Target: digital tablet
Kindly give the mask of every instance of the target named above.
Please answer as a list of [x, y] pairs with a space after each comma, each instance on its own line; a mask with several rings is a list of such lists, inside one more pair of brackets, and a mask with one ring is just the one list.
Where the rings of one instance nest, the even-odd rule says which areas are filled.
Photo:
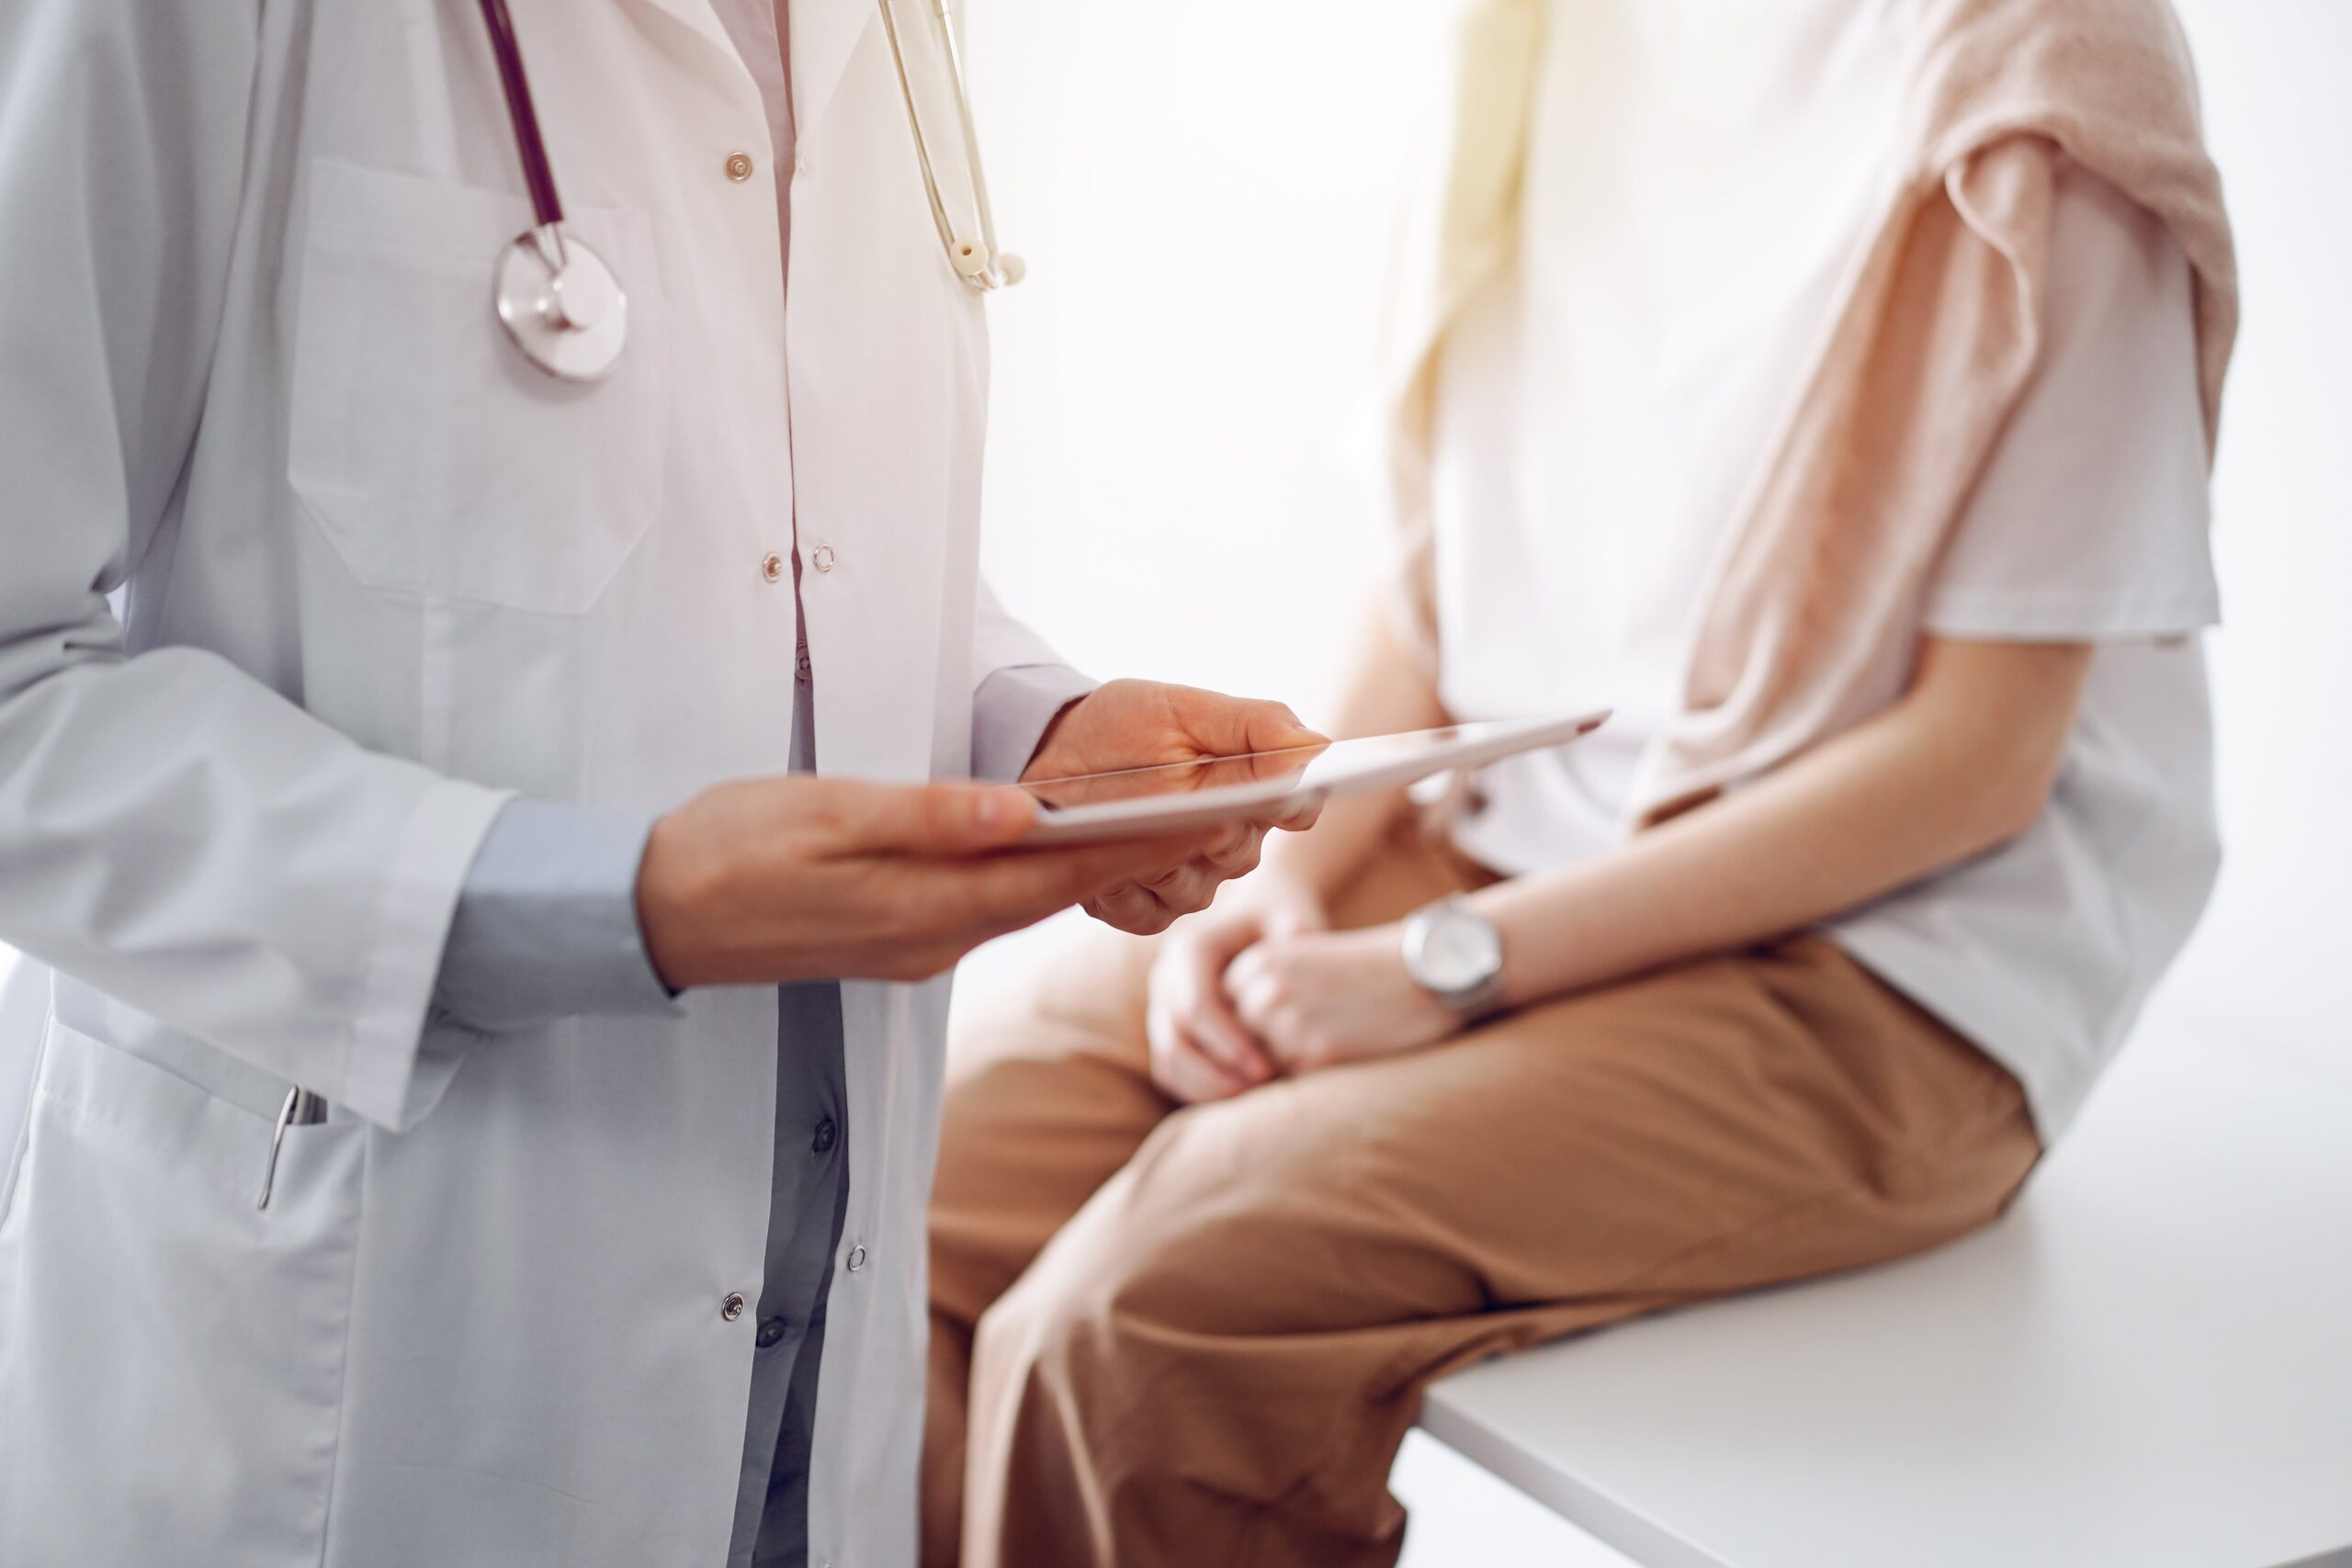
[[1191, 762], [1025, 783], [1043, 809], [1023, 844], [1056, 845], [1149, 836], [1226, 821], [1277, 821], [1339, 795], [1400, 788], [1442, 772], [1484, 765], [1521, 752], [1566, 744], [1597, 728], [1609, 715], [1605, 708], [1572, 716], [1480, 722]]

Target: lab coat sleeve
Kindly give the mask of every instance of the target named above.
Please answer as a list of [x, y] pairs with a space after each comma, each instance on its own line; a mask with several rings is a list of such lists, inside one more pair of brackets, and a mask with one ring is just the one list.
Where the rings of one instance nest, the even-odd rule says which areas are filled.
[[1052, 721], [1065, 707], [1093, 691], [1098, 683], [1061, 660], [1043, 639], [1001, 607], [984, 581], [980, 585], [975, 650], [971, 774], [977, 780], [1010, 783], [1021, 774]]
[[636, 881], [654, 818], [566, 802], [516, 799], [502, 809], [468, 873], [454, 914], [435, 987], [435, 1021], [487, 1034], [526, 1030], [577, 1014], [675, 1015], [674, 995], [660, 978], [645, 948], [635, 900]]
[[163, 647], [130, 657], [107, 596], [152, 541], [179, 484], [203, 407], [239, 202], [257, 56], [254, 0], [14, 0], [0, 8], [0, 938], [164, 1023], [388, 1126], [401, 1127], [427, 1111], [456, 1067], [456, 1055], [420, 1056], [419, 1043], [454, 903], [469, 863], [503, 796], [362, 749], [221, 657], [192, 647]]

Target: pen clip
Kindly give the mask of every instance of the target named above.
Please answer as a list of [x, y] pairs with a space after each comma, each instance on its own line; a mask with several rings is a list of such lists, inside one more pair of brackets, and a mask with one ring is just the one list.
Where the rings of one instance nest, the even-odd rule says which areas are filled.
[[290, 1088], [278, 1113], [272, 1132], [265, 1171], [256, 1202], [256, 1210], [267, 1210], [272, 1194], [276, 1173], [286, 1132], [289, 1125], [313, 1124], [324, 1121], [326, 1106], [322, 1098], [297, 1084]]

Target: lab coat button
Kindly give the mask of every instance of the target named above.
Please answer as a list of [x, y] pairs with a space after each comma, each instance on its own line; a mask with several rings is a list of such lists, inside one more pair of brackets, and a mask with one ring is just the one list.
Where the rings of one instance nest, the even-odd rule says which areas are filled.
[[780, 555], [771, 552], [763, 557], [761, 563], [762, 575], [767, 582], [773, 583], [781, 580], [785, 571], [785, 560]]
[[838, 1135], [837, 1124], [833, 1119], [828, 1116], [821, 1119], [816, 1127], [812, 1146], [814, 1154], [821, 1155], [829, 1152], [836, 1145]]
[[865, 1267], [867, 1258], [866, 1249], [861, 1246], [853, 1247], [847, 1258], [847, 1269], [853, 1273], [859, 1271]]
[[809, 172], [809, 164], [808, 159], [804, 156], [797, 156], [794, 162], [794, 171], [797, 175], [806, 177]]
[[769, 1348], [780, 1342], [785, 1336], [786, 1328], [786, 1319], [780, 1317], [772, 1317], [761, 1322], [755, 1342], [759, 1348]]
[[740, 1292], [730, 1292], [722, 1301], [720, 1312], [723, 1320], [730, 1323], [741, 1317], [746, 1306], [745, 1299]]
[[748, 153], [739, 152], [729, 154], [725, 162], [725, 172], [729, 179], [739, 183], [748, 180], [753, 172], [754, 166], [753, 159]]
[[832, 570], [836, 558], [832, 546], [820, 544], [816, 548], [810, 559], [810, 563], [819, 573], [828, 573]]

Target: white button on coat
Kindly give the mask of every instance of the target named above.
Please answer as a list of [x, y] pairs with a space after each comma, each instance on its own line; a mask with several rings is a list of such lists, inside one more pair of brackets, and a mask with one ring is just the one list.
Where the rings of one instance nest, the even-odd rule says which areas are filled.
[[[775, 993], [752, 987], [688, 994], [671, 1016], [589, 1018], [482, 1042], [427, 1024], [448, 912], [488, 823], [512, 792], [658, 813], [720, 778], [786, 772], [795, 620], [751, 574], [783, 509], [860, 563], [807, 601], [807, 633], [827, 682], [815, 727], [829, 772], [905, 782], [967, 769], [972, 690], [989, 669], [1052, 657], [994, 608], [973, 574], [987, 355], [982, 308], [942, 258], [872, 0], [794, 0], [791, 72], [801, 141], [839, 176], [801, 187], [786, 308], [773, 182], [722, 179], [713, 158], [763, 115], [753, 85], [704, 0], [513, 0], [519, 36], [570, 220], [628, 290], [629, 343], [608, 380], [560, 385], [521, 362], [491, 314], [491, 263], [531, 216], [474, 7], [417, 0], [223, 7], [111, 0], [16, 0], [0, 10], [11, 97], [0, 129], [0, 938], [29, 951], [0, 1009], [0, 1563], [209, 1562], [379, 1568], [478, 1561], [590, 1568], [723, 1562], [731, 1527], [756, 1336], [718, 1309], [763, 1264], [773, 1145]], [[910, 1568], [925, 1321], [918, 1285], [946, 987], [846, 986], [849, 1226], [874, 1248], [860, 1289], [833, 1298], [823, 1354], [859, 1396], [825, 1402], [812, 1446], [811, 1556]], [[325, 1097], [326, 1120], [288, 1128], [269, 1208], [254, 1208], [276, 1112], [291, 1082]]]

